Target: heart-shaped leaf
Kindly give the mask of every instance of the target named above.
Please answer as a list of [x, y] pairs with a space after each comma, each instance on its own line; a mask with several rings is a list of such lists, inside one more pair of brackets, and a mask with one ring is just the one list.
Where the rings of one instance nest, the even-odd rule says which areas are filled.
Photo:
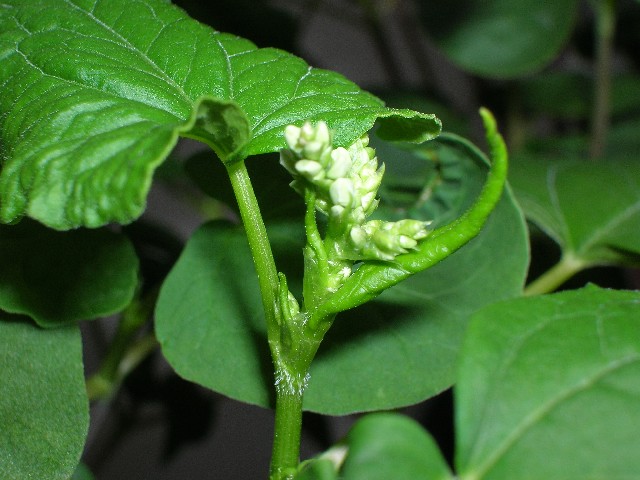
[[423, 141], [438, 134], [441, 125], [434, 116], [384, 108], [382, 102], [336, 73], [312, 68], [296, 56], [274, 49], [257, 49], [251, 42], [231, 35], [219, 33], [192, 20], [183, 11], [162, 0], [110, 0], [77, 2], [53, 0], [7, 0], [0, 6], [0, 84], [4, 89], [0, 101], [0, 140], [3, 146], [0, 182], [0, 219], [6, 223], [26, 214], [54, 228], [65, 229], [80, 225], [96, 227], [111, 221], [127, 223], [141, 214], [154, 169], [162, 162], [181, 135], [196, 138], [210, 145], [223, 161], [230, 162], [284, 148], [283, 128], [288, 124], [324, 120], [336, 131], [336, 144], [348, 144], [370, 129], [378, 118], [387, 134], [395, 139]]
[[[305, 409], [332, 414], [344, 414], [356, 411], [392, 408], [420, 401], [450, 386], [454, 380], [456, 355], [470, 314], [488, 302], [516, 295], [521, 291], [528, 261], [526, 233], [522, 215], [506, 191], [483, 231], [465, 247], [438, 265], [405, 281], [381, 296], [380, 300], [338, 316], [311, 367], [311, 380], [304, 399]], [[269, 407], [273, 391], [273, 377], [255, 272], [245, 238], [241, 231], [217, 223], [204, 226], [189, 241], [181, 257], [163, 285], [156, 310], [156, 332], [166, 357], [180, 375], [236, 399]], [[416, 198], [412, 211], [418, 218], [431, 219], [434, 211], [447, 218], [461, 214], [473, 200], [473, 194], [480, 190], [487, 168], [482, 158], [473, 156], [460, 144], [434, 141], [422, 146], [418, 161], [416, 175], [405, 175], [413, 182], [417, 175], [424, 172], [425, 157], [440, 159], [440, 184], [453, 211], [430, 207], [428, 200]], [[268, 230], [278, 266], [290, 280], [301, 273], [301, 253], [304, 242], [304, 226], [295, 223]], [[440, 202], [443, 197], [435, 193], [432, 200]], [[389, 162], [389, 175], [393, 170], [393, 162]]]
[[3, 393], [0, 398], [0, 479], [69, 479], [78, 464], [83, 448], [89, 424], [89, 407], [85, 386], [80, 332], [77, 326], [45, 331], [26, 321], [22, 321], [0, 313], [0, 383]]
[[590, 286], [581, 290], [536, 297], [515, 299], [489, 306], [474, 315], [462, 348], [456, 392], [457, 470], [461, 479], [535, 479], [602, 478], [613, 479], [634, 478], [640, 470], [637, 426], [640, 422], [640, 296], [638, 292], [606, 290]]
[[419, 2], [422, 18], [428, 32], [447, 55], [461, 67], [478, 74], [501, 78], [518, 76], [540, 68], [550, 61], [565, 43], [574, 25], [578, 10], [578, 2], [574, 0], [560, 0], [552, 2], [541, 2], [534, 0], [465, 0], [452, 2], [445, 0]]
[[104, 230], [78, 230], [67, 232], [57, 232], [32, 222], [25, 221], [16, 226], [0, 226], [0, 264], [4, 265], [0, 272], [0, 309], [10, 313], [30, 315], [40, 326], [53, 327], [81, 320], [89, 320], [119, 312], [132, 300], [138, 281], [138, 259], [132, 246], [125, 236]]
[[538, 160], [514, 162], [509, 177], [526, 215], [560, 245], [564, 255], [585, 266], [601, 264], [637, 264], [640, 260], [640, 164], [634, 161], [621, 162], [547, 161]]

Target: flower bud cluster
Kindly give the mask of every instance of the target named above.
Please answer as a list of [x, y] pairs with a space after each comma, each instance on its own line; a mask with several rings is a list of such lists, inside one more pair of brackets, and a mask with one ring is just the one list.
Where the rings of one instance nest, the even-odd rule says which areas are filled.
[[406, 253], [415, 248], [420, 240], [428, 235], [427, 227], [429, 222], [407, 219], [395, 222], [387, 222], [379, 220], [374, 220], [367, 222], [361, 226], [353, 226], [350, 231], [350, 239], [357, 251], [361, 252], [364, 258], [374, 258], [380, 260], [390, 261], [400, 254]]
[[333, 249], [334, 254], [346, 260], [376, 259], [389, 260], [416, 247], [418, 241], [427, 235], [426, 223], [413, 220], [404, 220], [397, 222], [365, 221], [374, 211], [379, 203], [376, 197], [384, 172], [384, 165], [379, 167], [374, 149], [368, 146], [369, 139], [366, 134], [347, 148], [340, 147], [334, 148], [332, 144], [332, 135], [325, 122], [320, 122], [316, 125], [306, 122], [301, 128], [291, 125], [285, 128], [285, 139], [289, 148], [281, 151], [281, 164], [295, 177], [291, 186], [304, 196], [305, 189], [313, 189], [315, 196], [315, 208], [329, 217], [328, 232], [337, 243]]

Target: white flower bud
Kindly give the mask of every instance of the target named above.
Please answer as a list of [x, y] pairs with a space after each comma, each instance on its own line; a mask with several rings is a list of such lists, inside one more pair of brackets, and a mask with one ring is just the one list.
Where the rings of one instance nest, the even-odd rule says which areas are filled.
[[332, 217], [336, 217], [338, 218], [342, 216], [346, 209], [343, 206], [339, 205], [335, 205], [331, 207], [330, 213]]
[[398, 245], [403, 248], [406, 249], [412, 249], [416, 247], [417, 243], [417, 241], [409, 237], [404, 235], [400, 235], [398, 238]]
[[302, 127], [301, 129], [300, 136], [305, 142], [312, 141], [315, 137], [315, 129], [311, 123], [309, 122], [305, 122]]
[[355, 246], [359, 249], [363, 247], [366, 243], [368, 238], [367, 232], [362, 228], [358, 226], [354, 226], [350, 232], [350, 236], [351, 240]]
[[327, 125], [324, 121], [321, 121], [316, 124], [315, 140], [321, 143], [326, 145], [331, 143], [331, 135], [329, 129]]
[[295, 165], [295, 170], [301, 175], [309, 180], [313, 180], [317, 179], [322, 176], [323, 168], [321, 164], [315, 161], [311, 160], [304, 159], [296, 162]]
[[345, 207], [352, 207], [355, 194], [355, 191], [353, 183], [350, 179], [344, 178], [339, 178], [332, 183], [329, 191], [330, 197], [333, 203]]
[[325, 149], [325, 144], [315, 140], [313, 140], [306, 143], [302, 151], [303, 156], [308, 159], [315, 160], [319, 160], [322, 154]]
[[351, 158], [348, 151], [344, 147], [339, 147], [331, 152], [331, 166], [327, 172], [327, 177], [333, 179], [344, 177], [346, 177], [352, 166]]
[[361, 205], [364, 211], [367, 212], [372, 205], [375, 200], [376, 193], [374, 192], [369, 192], [361, 197]]
[[301, 129], [293, 125], [288, 125], [285, 129], [285, 140], [290, 149], [296, 151], [300, 151], [301, 147], [299, 143], [301, 133]]

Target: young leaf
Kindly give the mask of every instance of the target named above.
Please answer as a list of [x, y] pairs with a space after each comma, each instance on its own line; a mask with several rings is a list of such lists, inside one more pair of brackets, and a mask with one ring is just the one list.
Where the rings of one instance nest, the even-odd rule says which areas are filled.
[[588, 163], [576, 161], [547, 162], [540, 160], [534, 162], [530, 161], [516, 162], [510, 174], [510, 180], [527, 216], [561, 246], [564, 256], [569, 256], [586, 265], [609, 264], [637, 264], [640, 260], [640, 165], [636, 162], [608, 162]]
[[357, 422], [348, 435], [347, 442], [349, 450], [342, 468], [340, 478], [346, 480], [442, 480], [454, 478], [433, 439], [420, 425], [407, 417], [390, 413], [381, 413], [366, 416]]
[[535, 0], [468, 0], [452, 2], [439, 0], [427, 2], [419, 2], [422, 20], [427, 30], [447, 56], [463, 68], [475, 73], [491, 77], [506, 78], [522, 75], [541, 68], [553, 58], [565, 43], [574, 25], [578, 10], [578, 2], [574, 0], [560, 0], [552, 2], [539, 2]]
[[78, 230], [67, 232], [55, 232], [31, 221], [24, 221], [15, 226], [0, 226], [0, 264], [4, 265], [0, 272], [0, 309], [10, 313], [24, 314], [33, 318], [42, 327], [53, 327], [78, 321], [93, 319], [119, 312], [132, 300], [138, 281], [138, 259], [132, 246], [125, 236], [104, 230]]
[[640, 469], [637, 426], [640, 422], [640, 321], [640, 296], [638, 292], [606, 290], [591, 286], [581, 290], [536, 297], [515, 299], [490, 306], [477, 313], [472, 320], [462, 349], [456, 393], [457, 456], [456, 465], [461, 479], [541, 479], [596, 478], [619, 479], [635, 477]]
[[85, 387], [80, 333], [77, 326], [45, 331], [26, 321], [0, 314], [0, 383], [3, 391], [0, 400], [0, 479], [69, 479], [78, 464], [88, 429], [89, 411]]
[[0, 220], [7, 223], [25, 214], [55, 228], [66, 229], [81, 225], [96, 227], [112, 221], [127, 223], [141, 214], [154, 169], [164, 160], [180, 135], [196, 138], [210, 145], [224, 162], [238, 161], [254, 154], [276, 151], [284, 147], [283, 128], [290, 123], [324, 120], [336, 131], [336, 142], [347, 145], [371, 128], [378, 117], [394, 139], [421, 141], [439, 134], [440, 123], [434, 116], [384, 108], [381, 101], [335, 73], [311, 68], [297, 57], [276, 49], [258, 49], [247, 40], [214, 31], [189, 18], [183, 11], [162, 0], [86, 0], [82, 2], [51, 0], [6, 0], [0, 8], [0, 82], [4, 93], [0, 99], [0, 138], [3, 146], [0, 182]]

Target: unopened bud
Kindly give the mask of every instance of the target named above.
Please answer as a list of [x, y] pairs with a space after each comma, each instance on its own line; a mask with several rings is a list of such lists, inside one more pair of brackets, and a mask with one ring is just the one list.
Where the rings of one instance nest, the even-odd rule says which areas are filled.
[[327, 172], [327, 177], [333, 179], [344, 177], [346, 177], [352, 166], [351, 158], [348, 151], [344, 147], [339, 147], [331, 152], [331, 166]]
[[344, 178], [339, 178], [332, 183], [329, 191], [330, 197], [333, 203], [345, 207], [350, 207], [352, 206], [355, 193], [353, 183], [350, 179]]
[[304, 159], [296, 162], [295, 165], [295, 169], [299, 174], [308, 179], [311, 180], [317, 179], [322, 173], [323, 168], [321, 164], [315, 161], [311, 160]]

